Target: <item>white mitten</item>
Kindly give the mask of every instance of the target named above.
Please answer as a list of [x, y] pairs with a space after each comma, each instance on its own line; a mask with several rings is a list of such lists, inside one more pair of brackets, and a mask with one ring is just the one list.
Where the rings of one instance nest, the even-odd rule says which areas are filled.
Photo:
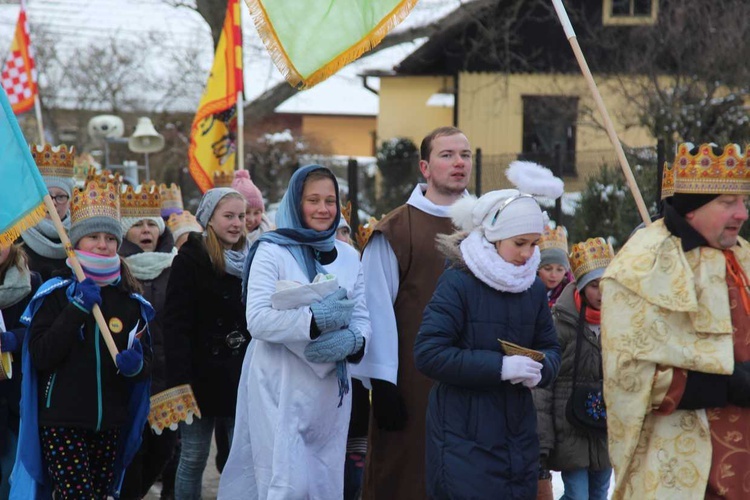
[[501, 379], [509, 381], [514, 384], [528, 380], [532, 380], [537, 377], [541, 380], [541, 370], [544, 365], [525, 356], [515, 355], [503, 356], [503, 363], [501, 373]]

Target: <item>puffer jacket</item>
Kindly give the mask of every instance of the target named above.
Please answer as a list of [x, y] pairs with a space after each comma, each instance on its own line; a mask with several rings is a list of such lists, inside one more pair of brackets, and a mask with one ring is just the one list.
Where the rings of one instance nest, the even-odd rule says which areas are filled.
[[[551, 389], [540, 389], [552, 392], [552, 418], [554, 422], [554, 445], [548, 463], [550, 469], [564, 471], [585, 468], [600, 470], [610, 467], [606, 435], [589, 434], [572, 426], [566, 419], [566, 406], [572, 392], [574, 359], [575, 359], [577, 327], [579, 315], [574, 299], [575, 283], [571, 283], [566, 287], [553, 308], [553, 317], [556, 327], [562, 353], [562, 360], [558, 376]], [[602, 356], [600, 338], [589, 328], [585, 326], [578, 366], [578, 382], [593, 382], [601, 379]]]
[[541, 388], [553, 382], [559, 366], [560, 353], [543, 283], [537, 278], [530, 288], [520, 293], [500, 292], [483, 283], [467, 269], [456, 246], [461, 240], [453, 237], [440, 248], [453, 260], [453, 265], [444, 271], [431, 300], [425, 309], [414, 351], [416, 366], [423, 373], [436, 381], [430, 393], [426, 421], [426, 476], [428, 496], [435, 499], [476, 498], [530, 499], [536, 496], [539, 460], [535, 413], [530, 390], [521, 384], [513, 384], [500, 378], [504, 358], [498, 338], [544, 352]]

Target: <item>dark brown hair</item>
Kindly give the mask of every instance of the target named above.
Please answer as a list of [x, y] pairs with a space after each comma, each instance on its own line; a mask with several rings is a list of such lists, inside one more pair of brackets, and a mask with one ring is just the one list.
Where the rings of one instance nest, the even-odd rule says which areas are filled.
[[420, 159], [424, 161], [428, 161], [432, 150], [432, 142], [437, 138], [447, 136], [451, 136], [464, 133], [459, 129], [452, 126], [448, 126], [444, 127], [440, 127], [434, 130], [424, 137], [420, 146]]

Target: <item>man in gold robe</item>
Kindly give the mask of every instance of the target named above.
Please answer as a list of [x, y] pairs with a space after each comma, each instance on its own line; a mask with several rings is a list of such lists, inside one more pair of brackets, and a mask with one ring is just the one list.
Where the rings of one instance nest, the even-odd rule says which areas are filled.
[[665, 217], [633, 235], [608, 268], [603, 278], [602, 331], [605, 400], [607, 405], [609, 449], [616, 480], [615, 498], [659, 499], [750, 498], [750, 295], [748, 277], [750, 270], [750, 244], [738, 235], [749, 214], [745, 204], [750, 190], [750, 161], [735, 143], [722, 148], [706, 144], [696, 147], [688, 143], [679, 146], [674, 164], [665, 166], [663, 186]]

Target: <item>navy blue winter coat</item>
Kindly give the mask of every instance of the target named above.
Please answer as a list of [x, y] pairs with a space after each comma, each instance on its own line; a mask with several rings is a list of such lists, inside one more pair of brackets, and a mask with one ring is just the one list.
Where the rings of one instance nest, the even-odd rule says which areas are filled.
[[537, 278], [531, 288], [521, 293], [499, 292], [481, 282], [459, 261], [444, 271], [431, 300], [424, 312], [414, 351], [417, 369], [436, 381], [431, 391], [428, 405], [426, 427], [426, 476], [428, 496], [433, 499], [535, 499], [539, 466], [539, 445], [536, 428], [536, 414], [530, 390], [521, 384], [514, 385], [501, 380], [503, 357], [498, 338], [544, 352], [541, 387], [549, 385], [555, 379], [560, 363], [560, 350], [543, 283]]

